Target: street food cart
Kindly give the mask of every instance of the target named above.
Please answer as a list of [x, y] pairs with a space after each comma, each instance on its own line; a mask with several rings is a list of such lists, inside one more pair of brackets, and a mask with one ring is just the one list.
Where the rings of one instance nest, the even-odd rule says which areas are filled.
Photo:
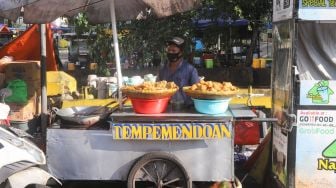
[[234, 181], [233, 146], [233, 121], [250, 119], [257, 117], [250, 109], [242, 105], [232, 105], [226, 113], [214, 116], [197, 113], [193, 108], [175, 111], [169, 105], [166, 112], [161, 114], [137, 114], [129, 107], [112, 113], [110, 125], [106, 130], [87, 130], [52, 128], [47, 129], [47, 145], [48, 165], [50, 172], [58, 178], [64, 180], [119, 180], [131, 182], [136, 181], [161, 181], [165, 183], [182, 183], [182, 187], [189, 187], [191, 181]]
[[336, 15], [335, 13], [335, 1], [296, 1], [273, 1], [273, 41], [274, 61], [272, 83], [273, 101], [272, 108], [274, 116], [278, 118], [278, 122], [273, 127], [272, 166], [272, 170], [277, 187], [295, 187], [299, 188], [310, 187], [335, 187], [336, 178], [335, 173], [335, 162], [336, 152], [335, 136], [336, 114], [335, 107], [336, 96], [335, 91], [336, 87], [335, 44]]

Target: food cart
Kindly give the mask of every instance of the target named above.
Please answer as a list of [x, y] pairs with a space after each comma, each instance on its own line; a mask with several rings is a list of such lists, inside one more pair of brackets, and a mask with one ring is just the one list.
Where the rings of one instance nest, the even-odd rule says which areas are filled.
[[234, 152], [233, 141], [234, 134], [232, 125], [234, 121], [250, 119], [257, 117], [250, 109], [242, 105], [232, 105], [226, 113], [212, 116], [198, 113], [193, 108], [175, 111], [169, 105], [166, 112], [161, 114], [135, 114], [131, 107], [112, 113], [110, 125], [106, 130], [87, 130], [52, 128], [47, 129], [47, 144], [48, 166], [51, 173], [62, 180], [118, 180], [127, 181], [130, 186], [135, 181], [150, 181], [166, 183], [178, 183], [184, 187], [190, 187], [191, 181], [234, 181], [234, 173], [233, 156]]
[[[195, 106], [180, 107], [171, 103], [158, 108], [161, 104], [162, 99], [169, 98], [179, 89], [173, 82], [160, 81], [160, 82], [144, 83], [140, 85], [123, 87], [123, 92], [132, 100], [132, 106], [127, 106], [112, 113], [109, 120], [109, 126], [98, 129], [94, 128], [89, 130], [67, 129], [55, 127], [47, 129], [47, 145], [48, 167], [51, 173], [61, 180], [110, 180], [127, 181], [128, 187], [136, 187], [138, 183], [149, 182], [159, 187], [191, 187], [193, 182], [225, 181], [234, 182], [234, 139], [233, 123], [242, 120], [250, 120], [258, 116], [245, 105], [232, 105], [228, 108], [228, 97], [232, 96], [237, 88], [227, 83], [223, 84], [219, 83], [202, 81], [193, 87], [183, 87], [186, 93], [195, 97], [207, 98], [207, 102], [213, 111], [203, 111], [207, 106], [199, 109], [195, 100]], [[209, 84], [230, 88], [225, 96], [218, 92], [212, 93], [195, 89]], [[222, 109], [212, 105], [217, 102]]]
[[295, 187], [299, 188], [310, 187], [335, 187], [335, 130], [335, 110], [336, 100], [335, 89], [336, 67], [334, 62], [335, 46], [335, 22], [336, 18], [334, 1], [296, 1], [278, 1], [273, 1], [273, 33], [274, 65], [272, 75], [273, 113], [279, 120], [273, 127], [272, 166], [272, 170], [277, 187]]

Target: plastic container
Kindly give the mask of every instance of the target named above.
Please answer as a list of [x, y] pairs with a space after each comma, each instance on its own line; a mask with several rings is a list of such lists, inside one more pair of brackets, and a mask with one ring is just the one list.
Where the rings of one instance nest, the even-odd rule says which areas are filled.
[[47, 71], [47, 95], [50, 96], [61, 95], [67, 92], [70, 93], [77, 91], [77, 81], [75, 78], [68, 74], [62, 71]]
[[96, 63], [90, 63], [90, 70], [96, 70], [98, 68], [98, 64]]
[[206, 59], [204, 60], [205, 66], [207, 69], [212, 69], [213, 67], [213, 63], [214, 65], [213, 59]]
[[227, 111], [230, 99], [229, 98], [227, 99], [213, 100], [199, 99], [195, 99], [193, 98], [195, 108], [198, 112], [206, 114], [213, 114], [211, 115], [217, 114], [221, 114], [226, 112]]
[[198, 65], [197, 66], [201, 65], [201, 58], [199, 57], [194, 57], [193, 60], [194, 65]]
[[265, 68], [266, 66], [266, 59], [262, 58], [260, 58], [260, 68]]
[[8, 115], [10, 111], [10, 107], [8, 105], [1, 103], [0, 104], [0, 120], [6, 120], [8, 117]]
[[136, 113], [145, 114], [156, 114], [161, 113], [165, 111], [168, 105], [168, 103], [170, 99], [170, 97], [166, 98], [156, 99], [141, 99], [131, 98], [133, 109]]
[[251, 68], [258, 69], [260, 68], [260, 59], [256, 58], [254, 58], [251, 66], [253, 67]]
[[97, 75], [88, 75], [88, 77], [87, 81], [88, 81], [87, 85], [92, 87], [97, 88]]
[[138, 85], [139, 85], [143, 83], [145, 81], [140, 77], [142, 76], [134, 76], [128, 79], [128, 85], [133, 85], [131, 86]]
[[74, 71], [75, 69], [75, 64], [73, 63], [68, 63], [67, 70], [70, 71]]
[[156, 82], [156, 78], [158, 77], [151, 74], [146, 74], [148, 75], [144, 75], [144, 81], [151, 82]]

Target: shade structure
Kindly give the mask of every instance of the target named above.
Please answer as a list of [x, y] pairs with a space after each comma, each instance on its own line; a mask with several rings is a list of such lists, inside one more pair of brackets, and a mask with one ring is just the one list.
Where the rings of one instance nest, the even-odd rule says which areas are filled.
[[[66, 15], [71, 16], [76, 14], [79, 12], [86, 12], [90, 23], [107, 23], [111, 22], [110, 7], [111, 0], [28, 0], [16, 1], [0, 0], [0, 16], [15, 20], [21, 15], [23, 14], [25, 24], [26, 23], [47, 23], [52, 21], [61, 16]], [[141, 18], [144, 13], [149, 10], [158, 17], [163, 17], [173, 15], [173, 14], [190, 10], [201, 4], [199, 0], [115, 0], [115, 8], [116, 20], [129, 20]]]

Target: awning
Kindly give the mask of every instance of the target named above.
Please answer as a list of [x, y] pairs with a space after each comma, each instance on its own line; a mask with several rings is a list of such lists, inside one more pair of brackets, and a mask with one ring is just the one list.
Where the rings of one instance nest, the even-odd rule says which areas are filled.
[[234, 19], [226, 19], [219, 18], [215, 19], [204, 19], [194, 20], [194, 24], [196, 28], [201, 29], [205, 29], [208, 27], [214, 26], [221, 27], [230, 27], [247, 26], [249, 23], [249, 21], [245, 19], [240, 18], [238, 19], [232, 20]]
[[[23, 10], [24, 23], [48, 23], [63, 15], [73, 16], [80, 12], [86, 12], [90, 23], [111, 23], [110, 6], [110, 0], [32, 0], [20, 1], [15, 6], [15, 1], [8, 2], [8, 0], [0, 0], [0, 16], [15, 20], [21, 15]], [[115, 9], [116, 19], [121, 21], [141, 18], [146, 15], [146, 11], [150, 11], [158, 17], [163, 17], [173, 15], [173, 14], [190, 10], [201, 4], [199, 0], [119, 0], [115, 2]], [[25, 5], [22, 10], [21, 5]]]
[[8, 25], [2, 24], [0, 24], [0, 34], [11, 34], [11, 33], [10, 29], [6, 26]]

